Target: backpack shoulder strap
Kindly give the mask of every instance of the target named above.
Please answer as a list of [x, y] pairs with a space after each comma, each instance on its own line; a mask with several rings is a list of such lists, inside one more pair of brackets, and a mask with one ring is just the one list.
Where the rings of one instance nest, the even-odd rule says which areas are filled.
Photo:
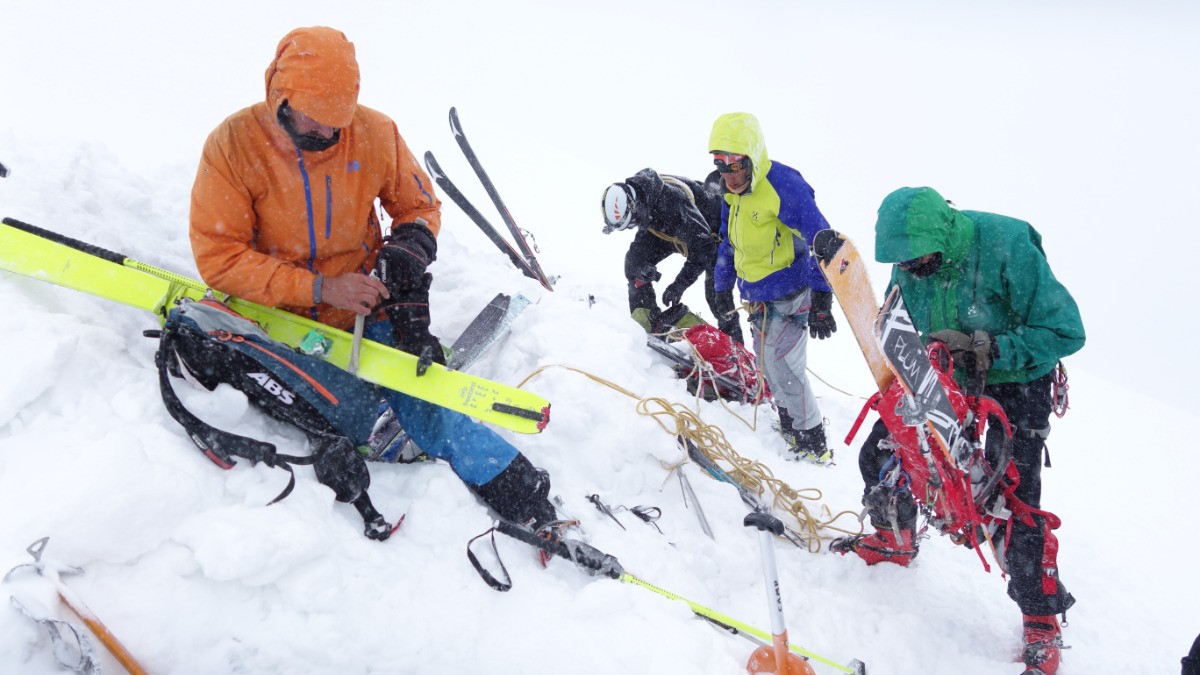
[[176, 328], [169, 322], [162, 331], [147, 331], [147, 337], [157, 333], [161, 336], [159, 349], [155, 357], [162, 399], [171, 417], [183, 427], [189, 438], [215, 465], [227, 470], [236, 464], [235, 456], [255, 462], [262, 462], [273, 468], [278, 467], [286, 469], [290, 473], [288, 485], [271, 503], [277, 502], [289, 495], [295, 484], [295, 476], [290, 464], [310, 464], [316, 460], [312, 457], [299, 457], [279, 454], [273, 444], [238, 435], [214, 427], [199, 419], [184, 406], [170, 383], [168, 360], [175, 354], [173, 346]]

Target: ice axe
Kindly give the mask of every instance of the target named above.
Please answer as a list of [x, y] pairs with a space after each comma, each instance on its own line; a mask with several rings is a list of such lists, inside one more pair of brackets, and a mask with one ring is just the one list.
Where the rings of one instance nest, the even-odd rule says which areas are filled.
[[767, 512], [755, 511], [746, 515], [743, 526], [758, 528], [764, 575], [772, 626], [773, 644], [760, 646], [751, 655], [747, 664], [747, 673], [777, 673], [781, 675], [815, 675], [815, 672], [805, 659], [790, 651], [784, 618], [782, 598], [773, 545], [773, 536], [782, 536], [785, 529], [781, 520]]
[[26, 563], [13, 568], [4, 577], [5, 581], [16, 571], [23, 568], [31, 568], [41, 576], [51, 581], [61, 602], [84, 623], [126, 670], [132, 675], [145, 675], [147, 671], [141, 666], [113, 634], [61, 579], [60, 573], [78, 574], [84, 570], [77, 567], [54, 567], [41, 559], [49, 537], [43, 537], [29, 546], [27, 550], [34, 559], [34, 563]]

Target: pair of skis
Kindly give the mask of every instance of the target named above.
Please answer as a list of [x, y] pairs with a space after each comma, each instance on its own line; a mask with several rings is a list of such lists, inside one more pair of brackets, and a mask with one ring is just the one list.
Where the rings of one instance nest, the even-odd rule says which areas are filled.
[[451, 198], [524, 275], [537, 281], [548, 290], [553, 291], [553, 282], [542, 269], [526, 237], [527, 233], [518, 226], [503, 201], [466, 137], [455, 108], [449, 110], [450, 125], [456, 141], [497, 209], [516, 243], [515, 248], [465, 196], [443, 171], [432, 153], [427, 151], [424, 156], [425, 166], [431, 177], [441, 190]]

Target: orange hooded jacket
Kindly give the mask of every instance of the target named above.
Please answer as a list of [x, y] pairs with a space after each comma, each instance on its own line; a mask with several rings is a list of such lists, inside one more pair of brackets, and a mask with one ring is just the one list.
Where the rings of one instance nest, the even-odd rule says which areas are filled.
[[[435, 236], [440, 228], [440, 202], [425, 171], [419, 166], [390, 117], [357, 104], [359, 73], [353, 46], [341, 32], [326, 27], [296, 29], [283, 38], [266, 73], [266, 100], [227, 117], [207, 138], [192, 192], [189, 234], [198, 270], [208, 286], [260, 304], [280, 307], [342, 329], [352, 326], [355, 313], [325, 304], [314, 306], [314, 283], [318, 274], [330, 277], [352, 272], [370, 274], [383, 237], [374, 206], [377, 197], [394, 224], [424, 219]], [[316, 121], [341, 129], [338, 143], [317, 153], [298, 149], [275, 116], [282, 101]]]

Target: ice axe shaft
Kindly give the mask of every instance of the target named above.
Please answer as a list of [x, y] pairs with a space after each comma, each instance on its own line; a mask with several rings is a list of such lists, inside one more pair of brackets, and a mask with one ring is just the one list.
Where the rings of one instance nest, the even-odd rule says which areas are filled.
[[58, 596], [65, 606], [82, 621], [126, 670], [132, 675], [145, 675], [147, 671], [142, 667], [128, 650], [96, 615], [54, 574], [52, 578], [56, 584]]
[[[41, 560], [49, 537], [45, 537], [30, 545], [26, 550], [34, 557], [34, 563], [20, 566], [30, 566], [41, 576], [49, 580], [54, 586], [60, 601], [83, 622], [125, 669], [132, 675], [146, 675], [147, 671], [141, 666], [128, 650], [105, 625], [62, 580], [58, 571]], [[76, 568], [72, 571], [83, 571]]]

